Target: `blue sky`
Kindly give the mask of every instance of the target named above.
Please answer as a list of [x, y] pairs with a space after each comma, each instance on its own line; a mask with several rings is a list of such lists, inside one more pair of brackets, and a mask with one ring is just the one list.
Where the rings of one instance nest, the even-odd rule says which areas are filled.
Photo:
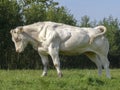
[[115, 18], [116, 18], [120, 19], [120, 0], [53, 0], [59, 2], [59, 5], [62, 6], [66, 7], [70, 12], [70, 13], [74, 15], [74, 16], [77, 20], [78, 21], [79, 21], [81, 17], [85, 15], [89, 16], [91, 20], [100, 20], [104, 18], [105, 17], [107, 17], [111, 15]]

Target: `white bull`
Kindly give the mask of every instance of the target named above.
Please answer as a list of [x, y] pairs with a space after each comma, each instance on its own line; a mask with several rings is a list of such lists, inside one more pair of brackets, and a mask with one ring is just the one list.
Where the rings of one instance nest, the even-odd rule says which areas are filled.
[[62, 73], [60, 69], [60, 65], [59, 54], [70, 55], [78, 55], [83, 53], [84, 54], [97, 65], [98, 69], [98, 73], [101, 77], [102, 71], [102, 65], [105, 69], [106, 71], [106, 75], [109, 79], [111, 76], [110, 77], [109, 66], [109, 62], [107, 58], [107, 56], [109, 49], [109, 45], [108, 41], [105, 37], [104, 35], [106, 31], [106, 28], [103, 26], [98, 26], [94, 28], [81, 28], [68, 25], [60, 23], [51, 22], [46, 22], [40, 22], [29, 25], [23, 26], [18, 27], [10, 31], [12, 36], [12, 39], [15, 45], [16, 51], [17, 52], [22, 52], [29, 42], [33, 47], [34, 49], [38, 51], [38, 52], [41, 57], [42, 62], [44, 66], [43, 72], [42, 75], [43, 76], [47, 75], [48, 56], [49, 55], [50, 55], [57, 70], [57, 72], [60, 78], [62, 75]]

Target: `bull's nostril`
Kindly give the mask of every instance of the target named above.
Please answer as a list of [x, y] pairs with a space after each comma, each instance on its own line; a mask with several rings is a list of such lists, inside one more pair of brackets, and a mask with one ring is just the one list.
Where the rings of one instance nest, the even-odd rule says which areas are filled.
[[19, 49], [17, 49], [16, 52], [19, 52]]

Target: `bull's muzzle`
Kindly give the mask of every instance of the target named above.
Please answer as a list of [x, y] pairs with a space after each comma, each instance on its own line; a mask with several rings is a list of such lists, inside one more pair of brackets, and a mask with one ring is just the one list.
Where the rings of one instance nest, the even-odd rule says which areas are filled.
[[18, 53], [21, 53], [23, 51], [20, 49], [16, 49], [17, 54]]
[[16, 52], [19, 53], [19, 49], [16, 49]]

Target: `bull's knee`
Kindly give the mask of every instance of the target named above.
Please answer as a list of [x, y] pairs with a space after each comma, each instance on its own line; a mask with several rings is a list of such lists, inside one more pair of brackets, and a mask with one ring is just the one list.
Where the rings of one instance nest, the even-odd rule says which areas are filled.
[[42, 77], [47, 76], [47, 72], [43, 72], [41, 76]]
[[60, 69], [60, 63], [54, 63], [54, 65], [57, 71], [58, 75], [58, 77], [62, 77], [63, 75]]
[[55, 68], [56, 67], [60, 66], [58, 64], [54, 64]]

